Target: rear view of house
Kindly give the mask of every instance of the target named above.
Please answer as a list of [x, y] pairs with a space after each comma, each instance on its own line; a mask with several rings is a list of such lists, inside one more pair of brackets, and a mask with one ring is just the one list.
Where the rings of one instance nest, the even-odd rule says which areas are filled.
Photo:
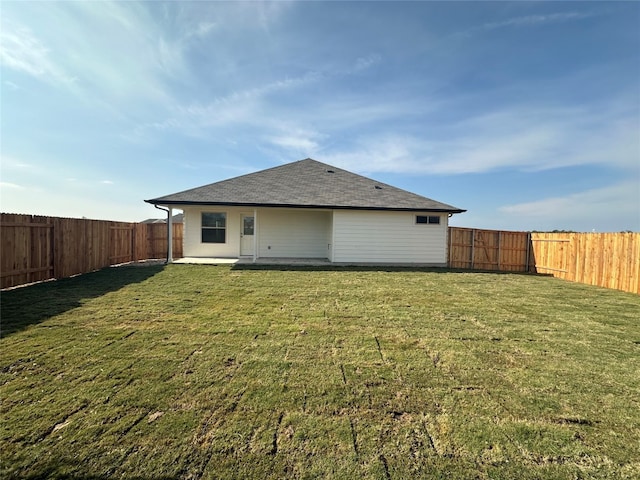
[[334, 263], [408, 264], [446, 266], [448, 217], [464, 210], [310, 159], [295, 162], [146, 201], [169, 209], [178, 208], [184, 211], [184, 257], [197, 257], [269, 259], [304, 258], [325, 259]]

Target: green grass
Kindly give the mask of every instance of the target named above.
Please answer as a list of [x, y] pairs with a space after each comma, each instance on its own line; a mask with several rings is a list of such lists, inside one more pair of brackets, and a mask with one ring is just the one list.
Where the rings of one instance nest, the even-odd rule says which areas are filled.
[[230, 267], [173, 265], [166, 267], [121, 267], [2, 293], [0, 478], [368, 478], [375, 479], [440, 478], [568, 479], [640, 477], [640, 296], [538, 276], [392, 269], [234, 269]]

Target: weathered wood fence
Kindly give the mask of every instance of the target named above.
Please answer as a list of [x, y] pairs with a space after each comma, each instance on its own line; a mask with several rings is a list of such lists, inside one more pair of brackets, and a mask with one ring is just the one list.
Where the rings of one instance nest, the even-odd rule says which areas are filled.
[[[92, 271], [112, 265], [140, 260], [166, 257], [167, 247], [167, 224], [149, 224], [10, 214], [2, 213], [0, 220], [0, 284], [3, 288], [55, 278], [62, 278]], [[174, 237], [173, 254], [176, 259], [182, 256], [182, 224], [173, 224]]]
[[640, 294], [640, 233], [531, 233], [531, 241], [535, 272], [546, 274], [572, 281], [626, 291]]
[[[149, 224], [8, 214], [2, 213], [0, 220], [0, 275], [2, 288], [55, 278], [61, 278], [96, 270], [111, 265], [155, 258], [165, 258], [167, 249], [167, 224]], [[539, 233], [504, 231], [449, 227], [449, 266], [453, 268], [537, 273], [548, 274], [568, 280], [640, 294], [640, 233]], [[182, 248], [183, 224], [173, 224], [173, 257], [178, 258], [183, 256]]]
[[449, 227], [449, 266], [453, 268], [525, 272], [533, 271], [531, 265], [530, 232], [524, 232], [487, 230], [453, 227]]
[[640, 233], [538, 233], [489, 230], [449, 227], [449, 266], [453, 268], [525, 272], [547, 274], [567, 280], [631, 292], [640, 294]]

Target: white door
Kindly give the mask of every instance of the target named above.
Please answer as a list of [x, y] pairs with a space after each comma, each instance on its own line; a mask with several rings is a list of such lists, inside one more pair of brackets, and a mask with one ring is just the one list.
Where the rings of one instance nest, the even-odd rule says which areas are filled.
[[249, 256], [254, 254], [254, 219], [253, 215], [243, 214], [241, 216], [241, 228], [240, 251], [240, 256]]

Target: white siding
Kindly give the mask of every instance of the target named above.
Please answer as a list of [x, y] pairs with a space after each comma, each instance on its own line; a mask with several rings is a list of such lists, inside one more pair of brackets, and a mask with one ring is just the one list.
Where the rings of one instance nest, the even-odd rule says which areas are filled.
[[[333, 261], [339, 263], [359, 262], [366, 263], [412, 263], [434, 265], [446, 265], [447, 233], [448, 217], [446, 213], [420, 212], [392, 212], [335, 210], [333, 214]], [[416, 215], [440, 215], [440, 224], [416, 224]]]
[[[242, 213], [252, 214], [254, 209], [220, 206], [199, 206], [189, 207], [185, 206], [183, 210], [184, 214], [183, 253], [184, 257], [207, 257], [234, 258], [239, 256], [240, 250], [240, 218]], [[209, 243], [202, 243], [201, 238], [201, 212], [222, 212], [226, 213], [226, 242], [223, 244]]]
[[[446, 265], [447, 213], [440, 214], [441, 224], [415, 224], [416, 214], [435, 215], [431, 212], [388, 212], [337, 210], [332, 211], [297, 209], [271, 208], [258, 208], [256, 226], [258, 257], [305, 258], [327, 258], [337, 263], [411, 263], [435, 265]], [[238, 257], [240, 253], [240, 224], [241, 214], [254, 214], [253, 209], [245, 207], [203, 206], [185, 206], [184, 210], [184, 233], [183, 248], [185, 257]], [[226, 244], [201, 243], [201, 212], [225, 212], [227, 216]]]
[[258, 209], [258, 257], [305, 258], [329, 258], [329, 245], [331, 241], [331, 212], [300, 209]]

